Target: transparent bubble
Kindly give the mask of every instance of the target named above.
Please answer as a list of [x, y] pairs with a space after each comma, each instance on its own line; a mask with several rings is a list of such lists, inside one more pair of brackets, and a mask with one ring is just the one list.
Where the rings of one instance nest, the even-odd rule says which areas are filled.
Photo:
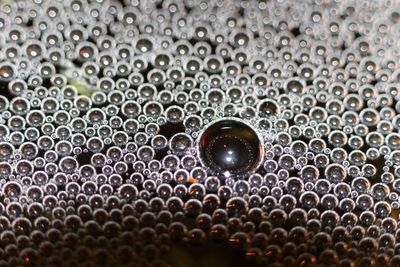
[[[243, 165], [245, 169], [255, 168], [253, 167], [258, 164], [257, 159], [257, 155], [253, 155], [261, 150], [258, 144], [254, 144], [246, 142], [247, 136], [252, 136], [257, 135], [253, 130], [249, 128], [245, 125], [240, 125], [240, 122], [237, 126], [241, 127], [241, 131], [236, 131], [236, 129], [232, 126], [236, 124], [236, 122], [227, 120], [222, 120], [216, 123], [215, 123], [208, 128], [203, 134], [200, 141], [200, 157], [206, 159], [206, 165], [210, 166], [216, 170], [221, 173], [228, 171], [233, 173], [238, 172], [242, 172]], [[240, 149], [238, 151], [230, 153], [227, 149], [228, 157], [221, 155], [228, 164], [220, 162], [216, 159], [211, 159], [212, 155], [210, 154], [212, 150], [210, 150], [218, 144], [214, 142], [220, 138], [220, 142], [218, 146], [223, 146], [220, 148], [216, 148], [217, 155], [219, 150], [223, 152], [224, 144], [229, 147], [230, 139], [236, 139], [246, 145], [242, 148], [250, 153], [249, 156], [248, 163], [244, 162], [246, 164], [240, 163], [236, 163], [236, 160], [233, 161], [233, 166], [230, 162], [231, 160], [229, 154], [232, 154], [235, 158]], [[226, 132], [225, 136], [220, 133], [215, 137], [216, 131], [222, 131], [218, 129], [222, 129]], [[207, 141], [210, 137], [214, 138], [209, 141]], [[250, 166], [246, 167], [246, 166], [249, 162]], [[239, 164], [237, 167], [234, 165]], [[230, 167], [227, 165], [232, 165]]]
[[170, 149], [177, 155], [182, 155], [186, 153], [193, 145], [193, 141], [191, 137], [189, 135], [181, 133], [178, 133], [171, 137], [169, 144]]
[[11, 199], [18, 199], [22, 192], [22, 186], [19, 184], [15, 182], [7, 182], [3, 187], [3, 194]]
[[182, 108], [178, 106], [171, 106], [165, 110], [165, 115], [168, 121], [172, 123], [177, 123], [183, 121], [184, 117], [184, 112]]
[[138, 149], [137, 154], [138, 159], [143, 161], [147, 162], [153, 159], [153, 158], [155, 154], [154, 149], [149, 146], [143, 146]]
[[325, 175], [328, 180], [335, 183], [343, 181], [346, 177], [347, 174], [345, 168], [342, 166], [338, 164], [330, 164], [325, 170]]
[[165, 157], [164, 158], [162, 162], [163, 166], [163, 167], [167, 169], [168, 170], [175, 170], [179, 165], [180, 161], [178, 157], [174, 155], [169, 155]]
[[166, 137], [161, 135], [155, 135], [151, 140], [151, 145], [154, 149], [159, 150], [165, 149], [168, 145], [168, 141]]
[[78, 162], [72, 157], [66, 157], [62, 159], [61, 158], [59, 165], [60, 170], [66, 173], [72, 173], [76, 171], [78, 167]]

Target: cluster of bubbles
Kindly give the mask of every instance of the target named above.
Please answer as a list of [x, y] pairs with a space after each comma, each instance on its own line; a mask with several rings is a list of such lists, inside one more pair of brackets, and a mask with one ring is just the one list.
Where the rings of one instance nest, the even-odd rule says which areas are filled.
[[[33, 0], [4, 2], [0, 7], [0, 260], [0, 266], [146, 266], [167, 266], [171, 241], [199, 245], [212, 240], [229, 244], [260, 264], [275, 266], [400, 266], [400, 229], [397, 222], [400, 205], [400, 71], [399, 66], [400, 8], [395, 1], [278, 1], [110, 0]], [[234, 117], [247, 122], [263, 139], [263, 159], [257, 170], [235, 177], [217, 175], [207, 166], [203, 165], [196, 147], [203, 128], [218, 119]]]

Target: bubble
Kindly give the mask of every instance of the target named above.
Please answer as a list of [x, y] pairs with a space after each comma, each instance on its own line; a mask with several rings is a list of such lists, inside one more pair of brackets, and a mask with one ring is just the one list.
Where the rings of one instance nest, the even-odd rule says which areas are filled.
[[172, 123], [178, 123], [184, 120], [184, 112], [182, 108], [178, 106], [171, 106], [165, 110], [165, 115], [168, 121]]
[[143, 161], [147, 162], [153, 159], [155, 153], [153, 149], [149, 146], [143, 146], [139, 148], [137, 152], [138, 159]]
[[60, 160], [59, 166], [60, 170], [66, 173], [73, 173], [77, 170], [78, 166], [78, 162], [72, 157], [64, 157], [64, 158]]
[[264, 117], [271, 116], [275, 116], [280, 113], [280, 109], [278, 105], [274, 100], [268, 100], [265, 100], [259, 103], [258, 102], [257, 109], [259, 113], [259, 116]]
[[279, 167], [280, 167], [286, 170], [290, 170], [294, 169], [295, 165], [295, 159], [292, 155], [286, 154], [283, 155], [279, 157], [278, 163]]
[[169, 144], [170, 149], [177, 155], [182, 155], [186, 154], [189, 149], [193, 146], [193, 141], [191, 137], [189, 135], [181, 133], [178, 133], [171, 137]]
[[17, 76], [17, 71], [15, 65], [12, 64], [7, 62], [5, 62], [0, 65], [0, 78], [1, 80], [6, 82], [10, 81]]
[[22, 193], [22, 189], [21, 185], [15, 182], [7, 182], [3, 187], [3, 194], [11, 199], [18, 199], [18, 198], [21, 194]]
[[346, 177], [347, 174], [346, 171], [343, 166], [335, 163], [334, 164], [330, 164], [325, 170], [325, 175], [326, 179], [330, 181], [335, 183], [343, 181]]
[[15, 149], [12, 144], [7, 143], [4, 142], [0, 143], [0, 159], [3, 161], [5, 161], [11, 158], [13, 154]]

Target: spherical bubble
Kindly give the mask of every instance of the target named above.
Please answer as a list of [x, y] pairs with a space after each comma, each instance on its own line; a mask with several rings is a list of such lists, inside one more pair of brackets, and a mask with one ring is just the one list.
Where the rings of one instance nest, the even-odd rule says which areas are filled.
[[307, 144], [301, 141], [296, 141], [292, 143], [290, 147], [292, 154], [296, 157], [302, 156], [306, 154], [308, 150]]
[[365, 193], [369, 190], [370, 186], [370, 184], [369, 180], [364, 177], [357, 177], [352, 181], [351, 185], [353, 189], [360, 193]]
[[380, 201], [376, 203], [375, 202], [374, 208], [374, 212], [377, 216], [381, 218], [385, 218], [389, 216], [390, 215], [392, 210], [390, 204], [385, 201]]
[[23, 115], [27, 114], [30, 110], [30, 104], [28, 100], [24, 98], [20, 97], [14, 97], [10, 103], [10, 111], [17, 115]]
[[[195, 102], [193, 101], [189, 101], [183, 97], [182, 96], [182, 100], [185, 100], [184, 107], [185, 112], [188, 114], [196, 114], [200, 109], [199, 105]], [[191, 96], [189, 96], [189, 98], [197, 98], [195, 95], [195, 97]]]
[[365, 144], [364, 143], [363, 139], [359, 136], [351, 136], [348, 141], [348, 145], [353, 149], [358, 149], [363, 148], [361, 147]]
[[147, 102], [143, 108], [144, 114], [152, 118], [156, 118], [163, 114], [164, 110], [163, 106], [159, 103], [154, 101], [149, 101], [151, 102]]
[[19, 160], [15, 167], [15, 172], [23, 176], [28, 176], [32, 174], [34, 170], [34, 166], [33, 165], [30, 161], [24, 160]]
[[365, 164], [367, 159], [366, 160], [366, 156], [362, 151], [358, 150], [353, 150], [349, 155], [349, 159], [350, 163], [351, 163], [357, 166], [361, 166]]
[[164, 71], [160, 69], [152, 69], [152, 70], [148, 72], [147, 76], [147, 80], [153, 85], [159, 85], [163, 84], [166, 80], [166, 75]]
[[298, 94], [302, 94], [305, 87], [305, 81], [301, 79], [296, 78], [292, 78], [294, 79], [286, 80], [284, 86], [286, 92], [291, 93]]
[[27, 235], [30, 233], [32, 227], [32, 223], [26, 218], [17, 218], [17, 219], [13, 221], [12, 226], [13, 231], [18, 235], [24, 234]]
[[169, 155], [165, 157], [164, 158], [162, 161], [163, 167], [167, 169], [168, 170], [175, 170], [179, 165], [180, 161], [178, 157], [174, 155]]
[[202, 184], [198, 183], [193, 183], [189, 188], [188, 193], [190, 196], [196, 199], [202, 200], [206, 194], [206, 189]]
[[10, 174], [11, 176], [12, 170], [13, 172], [12, 168], [11, 164], [10, 164], [7, 162], [1, 162], [0, 165], [0, 177], [3, 179], [9, 177]]
[[140, 113], [142, 109], [140, 105], [135, 101], [131, 100], [127, 100], [122, 106], [121, 109], [122, 114], [126, 117], [131, 118], [136, 118]]
[[162, 165], [160, 161], [153, 159], [155, 160], [151, 160], [148, 164], [148, 168], [152, 171], [157, 172], [161, 170]]
[[5, 184], [2, 189], [4, 195], [11, 199], [18, 199], [22, 192], [22, 187], [19, 183], [15, 182], [9, 182]]
[[41, 105], [41, 110], [46, 114], [52, 114], [56, 112], [59, 108], [59, 103], [55, 98], [51, 97], [46, 97], [46, 98], [42, 100]]
[[384, 230], [388, 233], [394, 233], [397, 227], [397, 222], [392, 218], [386, 218], [382, 220], [382, 224], [381, 225]]
[[[293, 125], [289, 127], [288, 131], [288, 135], [289, 135], [291, 139], [296, 139], [300, 138], [300, 137], [302, 133], [302, 132], [301, 128], [297, 125]], [[300, 126], [303, 123], [299, 123]]]
[[386, 136], [385, 140], [385, 144], [386, 144], [392, 149], [398, 149], [400, 146], [400, 135], [395, 133], [392, 133], [387, 136]]
[[185, 105], [185, 103], [187, 103], [189, 99], [189, 95], [185, 92], [183, 91], [181, 92], [177, 92], [174, 96], [174, 101], [179, 105]]
[[372, 126], [376, 125], [379, 121], [380, 119], [379, 115], [377, 111], [373, 109], [367, 108], [368, 109], [363, 109], [360, 113], [360, 118], [361, 122], [368, 126]]
[[26, 122], [24, 118], [20, 116], [16, 115], [17, 116], [13, 116], [8, 120], [7, 125], [10, 130], [15, 131], [20, 131], [25, 128]]
[[23, 209], [21, 204], [17, 202], [10, 202], [6, 207], [6, 213], [8, 217], [12, 219], [16, 218], [20, 216], [23, 210]]
[[293, 209], [296, 205], [297, 204], [297, 200], [293, 195], [285, 194], [286, 195], [282, 195], [279, 200], [279, 204], [283, 209], [284, 211], [288, 212]]
[[98, 153], [99, 152], [103, 149], [104, 145], [104, 143], [100, 138], [94, 137], [92, 137], [88, 139], [86, 143], [86, 146], [88, 150], [94, 153]]
[[333, 131], [329, 134], [328, 139], [329, 143], [336, 147], [340, 147], [344, 146], [347, 142], [348, 138], [346, 134], [340, 131], [336, 130], [334, 131]]
[[14, 153], [15, 148], [14, 147], [14, 146], [8, 143], [3, 142], [1, 143], [0, 144], [0, 159], [1, 161], [5, 161], [11, 158]]
[[[202, 134], [199, 141], [199, 147], [200, 157], [205, 165], [210, 166], [215, 171], [219, 173], [229, 172], [228, 175], [237, 173], [250, 171], [255, 168], [256, 168], [260, 160], [260, 153], [262, 146], [258, 141], [260, 140], [256, 132], [240, 121], [228, 120], [220, 120], [210, 125]], [[235, 158], [242, 149], [248, 151], [248, 159], [238, 161]], [[230, 151], [223, 148], [228, 147], [232, 140], [240, 141], [241, 147], [232, 148], [236, 151]], [[249, 143], [248, 139], [249, 135], [256, 140]], [[213, 157], [216, 152], [217, 158]], [[227, 156], [223, 155], [226, 151]], [[220, 159], [217, 159], [219, 154]]]
[[196, 115], [192, 115], [186, 117], [183, 123], [186, 129], [190, 130], [191, 132], [195, 132], [200, 130], [203, 125], [203, 121], [201, 117]]
[[128, 142], [129, 138], [127, 134], [126, 133], [121, 131], [116, 131], [112, 136], [112, 142], [116, 145], [120, 147], [121, 147], [125, 146]]
[[137, 152], [138, 159], [143, 161], [147, 162], [153, 159], [155, 153], [153, 148], [149, 146], [143, 146], [139, 148]]
[[157, 91], [156, 87], [152, 84], [146, 83], [142, 84], [138, 87], [138, 96], [144, 100], [151, 100], [157, 95]]
[[346, 177], [347, 174], [345, 168], [341, 165], [334, 163], [335, 164], [330, 164], [325, 170], [325, 175], [326, 179], [332, 182], [337, 183], [343, 181]]
[[280, 167], [286, 170], [290, 170], [294, 169], [296, 161], [294, 157], [292, 155], [288, 154], [285, 154], [279, 157], [278, 163], [279, 167]]
[[345, 150], [341, 148], [334, 148], [331, 152], [330, 159], [335, 163], [341, 163], [345, 160], [346, 160], [348, 155], [347, 154], [346, 150]]
[[134, 42], [135, 44], [134, 46], [139, 53], [145, 53], [151, 51], [153, 48], [153, 44], [152, 40], [149, 35], [148, 37], [144, 35], [140, 37]]
[[66, 173], [74, 173], [78, 168], [78, 162], [72, 157], [65, 157], [60, 160], [59, 165], [60, 170]]
[[362, 194], [358, 196], [356, 202], [357, 207], [358, 207], [363, 210], [367, 210], [371, 208], [374, 204], [374, 201], [372, 197], [366, 194]]
[[[116, 113], [119, 111], [116, 109], [114, 109], [114, 106], [107, 106], [110, 108], [105, 111], [110, 113], [107, 114], [112, 117], [108, 120], [108, 124], [109, 124], [111, 128], [115, 129], [119, 129], [123, 125], [123, 121], [120, 116], [115, 116], [115, 112]], [[95, 134], [95, 129], [91, 128], [89, 128], [85, 131], [87, 135], [92, 136]]]
[[3, 62], [5, 63], [0, 64], [0, 77], [1, 81], [8, 82], [12, 80], [12, 79], [16, 77], [18, 72], [14, 64], [12, 64], [8, 62]]
[[119, 195], [124, 199], [128, 201], [131, 201], [137, 198], [138, 192], [137, 188], [133, 185], [125, 184], [126, 185], [122, 185], [118, 190]]
[[41, 190], [40, 187], [36, 186], [32, 186], [28, 188], [26, 192], [26, 196], [33, 201], [36, 202], [40, 201], [43, 196], [44, 192], [43, 194], [42, 188]]
[[79, 110], [83, 112], [87, 112], [91, 108], [92, 104], [91, 99], [89, 97], [85, 96], [79, 96], [74, 99], [74, 106], [79, 109]]
[[372, 147], [381, 147], [379, 146], [383, 145], [384, 140], [384, 136], [380, 133], [376, 132], [371, 132], [367, 134], [366, 139], [367, 144], [371, 146]]
[[84, 61], [89, 61], [96, 58], [98, 54], [98, 48], [93, 43], [87, 42], [80, 42], [75, 49], [76, 53], [75, 57], [79, 60]]
[[334, 209], [338, 206], [339, 202], [335, 195], [331, 194], [325, 194], [321, 199], [321, 204], [325, 209], [330, 210]]
[[142, 146], [148, 143], [149, 137], [146, 133], [140, 132], [139, 132], [135, 134], [134, 139], [135, 143], [140, 146]]
[[[370, 178], [375, 176], [377, 172], [377, 170], [375, 166], [371, 164], [368, 164], [368, 163], [363, 166], [362, 165], [361, 171], [364, 175], [365, 177]], [[395, 171], [396, 173], [396, 168]]]
[[32, 176], [32, 181], [37, 185], [43, 185], [47, 184], [49, 178], [47, 173], [42, 171], [36, 171]]
[[[57, 111], [53, 116], [54, 122], [58, 125], [66, 125], [70, 122], [71, 118], [70, 114], [67, 112], [63, 110], [59, 111]], [[64, 102], [64, 104], [70, 103], [68, 102]], [[68, 109], [71, 107], [65, 107]]]
[[286, 182], [286, 188], [289, 193], [293, 195], [297, 195], [301, 193], [303, 193], [302, 192], [304, 188], [304, 184], [302, 180], [296, 177], [290, 177]]
[[374, 199], [379, 200], [384, 200], [388, 197], [390, 190], [388, 186], [382, 183], [377, 183], [372, 186], [370, 190], [371, 190], [371, 195], [372, 195]]
[[178, 133], [171, 137], [169, 144], [170, 149], [177, 155], [183, 155], [192, 147], [193, 143], [192, 139], [189, 135], [182, 133]]
[[177, 123], [183, 121], [184, 117], [184, 112], [182, 108], [178, 106], [169, 106], [165, 111], [165, 115], [168, 121], [172, 123]]
[[55, 146], [55, 150], [57, 154], [61, 156], [61, 157], [70, 155], [72, 153], [73, 147], [71, 143], [71, 142], [62, 140], [64, 141], [59, 141]]
[[230, 102], [235, 103], [237, 103], [241, 101], [244, 95], [244, 92], [242, 88], [240, 87], [235, 86], [228, 88], [226, 92], [226, 95]]
[[268, 100], [263, 100], [263, 101], [258, 103], [257, 108], [258, 113], [259, 111], [259, 116], [264, 117], [271, 116], [275, 116], [280, 113], [280, 109], [277, 103], [273, 100], [267, 99]]
[[186, 73], [190, 74], [194, 74], [198, 72], [202, 71], [204, 66], [202, 61], [198, 58], [193, 56], [192, 56], [185, 58], [185, 59], [183, 63], [183, 68]]

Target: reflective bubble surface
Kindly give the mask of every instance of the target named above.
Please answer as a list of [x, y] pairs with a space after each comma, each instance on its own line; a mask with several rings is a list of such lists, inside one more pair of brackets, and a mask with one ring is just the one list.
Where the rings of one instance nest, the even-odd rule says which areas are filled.
[[263, 144], [263, 140], [260, 140], [260, 136], [248, 125], [242, 121], [233, 119], [224, 119], [210, 123], [201, 135], [198, 143], [199, 156], [205, 166], [211, 169], [211, 171], [224, 177], [243, 175], [253, 171], [257, 168], [261, 161], [264, 149]]

